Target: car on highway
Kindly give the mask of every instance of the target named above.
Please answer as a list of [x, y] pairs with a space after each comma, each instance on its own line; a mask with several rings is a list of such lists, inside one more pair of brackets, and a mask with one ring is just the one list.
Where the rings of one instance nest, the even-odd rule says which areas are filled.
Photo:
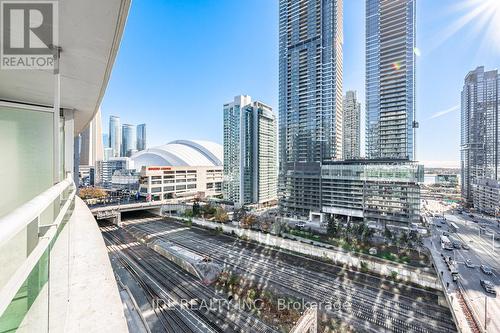
[[296, 224], [295, 227], [300, 229], [304, 228], [306, 224], [304, 222], [300, 222]]
[[492, 282], [487, 280], [480, 280], [480, 283], [482, 287], [483, 287], [486, 292], [491, 294], [496, 295], [496, 291], [494, 286]]
[[467, 259], [465, 262], [466, 267], [470, 268], [474, 268], [475, 267], [472, 262], [471, 259]]
[[464, 243], [463, 242], [462, 247], [464, 250], [469, 250], [470, 248], [471, 247], [467, 244]]
[[486, 265], [482, 264], [480, 267], [482, 272], [487, 275], [492, 275], [492, 270]]
[[467, 215], [471, 218], [472, 218], [476, 217], [472, 214]]
[[438, 228], [442, 228], [443, 227], [439, 224], [436, 224], [437, 229]]
[[443, 232], [442, 235], [448, 237], [449, 235], [449, 233], [447, 232]]
[[453, 243], [453, 247], [456, 249], [460, 249], [461, 247], [461, 243], [457, 241], [454, 241]]

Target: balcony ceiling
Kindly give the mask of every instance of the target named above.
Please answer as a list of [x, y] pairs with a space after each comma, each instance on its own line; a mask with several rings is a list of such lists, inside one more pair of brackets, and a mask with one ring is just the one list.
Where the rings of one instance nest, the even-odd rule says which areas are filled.
[[[108, 82], [124, 28], [130, 5], [130, 0], [65, 0], [59, 2], [59, 45], [62, 49], [60, 62], [61, 84], [61, 108], [75, 109], [75, 132], [79, 133], [85, 128], [99, 108]], [[47, 106], [53, 106], [54, 76], [52, 71], [36, 70], [0, 70], [0, 99], [5, 100]]]

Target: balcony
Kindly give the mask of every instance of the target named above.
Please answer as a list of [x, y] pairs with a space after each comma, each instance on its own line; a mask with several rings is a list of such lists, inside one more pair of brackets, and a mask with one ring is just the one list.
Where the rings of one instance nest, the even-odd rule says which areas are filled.
[[0, 262], [2, 269], [0, 276], [0, 332], [78, 332], [107, 331], [124, 332], [128, 331], [117, 286], [102, 237], [95, 221], [87, 206], [75, 195], [76, 191], [73, 180], [69, 177], [55, 185], [11, 212], [0, 219]]

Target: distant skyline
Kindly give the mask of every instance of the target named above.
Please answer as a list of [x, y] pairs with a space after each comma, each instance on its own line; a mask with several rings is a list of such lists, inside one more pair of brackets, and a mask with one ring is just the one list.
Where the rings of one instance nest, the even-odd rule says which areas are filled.
[[[170, 1], [133, 2], [121, 46], [102, 106], [103, 122], [107, 123], [111, 114], [127, 119], [131, 123], [146, 123], [148, 127], [148, 147], [160, 145], [176, 139], [201, 139], [222, 143], [223, 127], [223, 104], [237, 94], [247, 94], [271, 106], [278, 116], [278, 1], [262, 0]], [[498, 37], [500, 6], [491, 5], [495, 1], [461, 0], [420, 0], [417, 4], [417, 45], [418, 49], [416, 87], [416, 117], [420, 124], [416, 139], [416, 158], [429, 166], [458, 166], [460, 127], [460, 93], [465, 75], [478, 66], [485, 66], [486, 70], [497, 69], [500, 63], [500, 49], [493, 39]], [[363, 119], [365, 111], [365, 0], [344, 1], [344, 91], [355, 90], [362, 105]], [[364, 139], [364, 121], [361, 134]]]

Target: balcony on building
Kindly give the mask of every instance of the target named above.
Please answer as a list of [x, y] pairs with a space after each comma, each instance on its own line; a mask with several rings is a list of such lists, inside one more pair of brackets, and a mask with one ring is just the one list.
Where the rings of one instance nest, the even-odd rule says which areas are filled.
[[74, 182], [75, 137], [87, 126], [98, 110], [104, 94], [118, 50], [131, 0], [66, 0], [58, 2], [59, 32], [59, 72], [50, 70], [0, 70], [0, 146], [2, 150], [0, 161], [0, 178], [4, 191], [0, 206], [0, 332], [128, 332], [118, 288], [103, 240], [96, 222], [86, 205], [76, 195], [77, 187]]

